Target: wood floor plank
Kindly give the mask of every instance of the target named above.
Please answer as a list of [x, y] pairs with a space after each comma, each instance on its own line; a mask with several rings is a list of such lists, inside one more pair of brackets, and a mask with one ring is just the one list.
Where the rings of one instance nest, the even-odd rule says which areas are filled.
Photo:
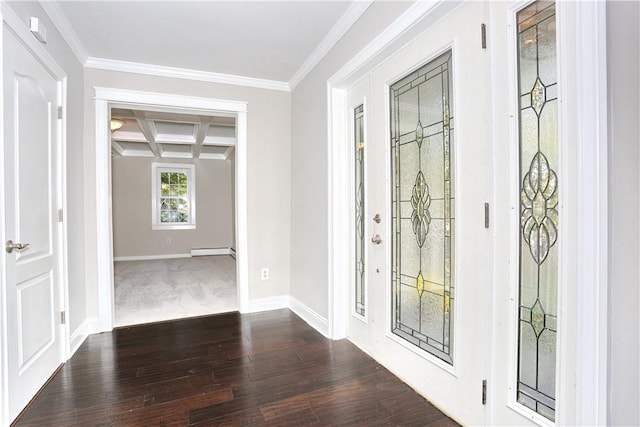
[[275, 311], [243, 315], [232, 313], [122, 328], [106, 333], [90, 336], [15, 422], [14, 426], [303, 426], [338, 426], [347, 425], [448, 427], [458, 425], [347, 340], [332, 341], [323, 337], [289, 310]]

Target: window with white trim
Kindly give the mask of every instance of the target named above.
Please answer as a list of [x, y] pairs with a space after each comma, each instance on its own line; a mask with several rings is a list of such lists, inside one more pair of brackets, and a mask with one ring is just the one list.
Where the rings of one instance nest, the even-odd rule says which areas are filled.
[[195, 165], [152, 163], [152, 229], [160, 230], [196, 229], [195, 217]]

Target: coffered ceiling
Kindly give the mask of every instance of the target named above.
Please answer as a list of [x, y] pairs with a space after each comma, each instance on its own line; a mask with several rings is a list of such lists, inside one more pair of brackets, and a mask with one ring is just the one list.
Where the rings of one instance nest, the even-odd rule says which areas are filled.
[[235, 129], [235, 118], [231, 116], [209, 116], [156, 112], [113, 108], [111, 118], [123, 121], [124, 125], [119, 129], [112, 132], [112, 155], [128, 157], [150, 157], [174, 159], [212, 159], [225, 160], [230, 158], [233, 154], [236, 142]]

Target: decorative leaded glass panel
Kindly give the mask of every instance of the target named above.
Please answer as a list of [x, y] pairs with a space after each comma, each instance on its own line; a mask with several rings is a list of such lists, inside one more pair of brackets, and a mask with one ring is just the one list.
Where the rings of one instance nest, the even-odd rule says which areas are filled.
[[365, 264], [365, 259], [364, 250], [365, 246], [364, 223], [365, 192], [364, 181], [364, 107], [361, 105], [354, 109], [354, 120], [355, 178], [355, 237], [355, 269], [356, 273], [355, 282], [355, 312], [361, 316], [365, 316], [365, 290], [364, 286]]
[[454, 292], [454, 149], [452, 79], [452, 53], [449, 51], [393, 84], [390, 89], [391, 117], [392, 221], [392, 332], [412, 344], [452, 364]]
[[556, 62], [556, 35], [555, 2], [538, 1], [517, 12], [518, 32], [518, 53], [520, 180], [520, 248], [518, 368], [517, 401], [551, 420], [555, 419], [555, 388], [557, 316], [559, 198], [558, 189], [558, 112]]

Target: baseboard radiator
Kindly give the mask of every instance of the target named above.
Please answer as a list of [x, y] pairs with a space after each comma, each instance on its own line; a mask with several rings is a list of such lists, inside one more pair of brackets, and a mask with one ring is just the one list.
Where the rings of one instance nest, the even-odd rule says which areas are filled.
[[201, 256], [222, 255], [231, 255], [235, 257], [235, 250], [229, 247], [224, 247], [222, 248], [195, 248], [191, 249], [191, 257]]

